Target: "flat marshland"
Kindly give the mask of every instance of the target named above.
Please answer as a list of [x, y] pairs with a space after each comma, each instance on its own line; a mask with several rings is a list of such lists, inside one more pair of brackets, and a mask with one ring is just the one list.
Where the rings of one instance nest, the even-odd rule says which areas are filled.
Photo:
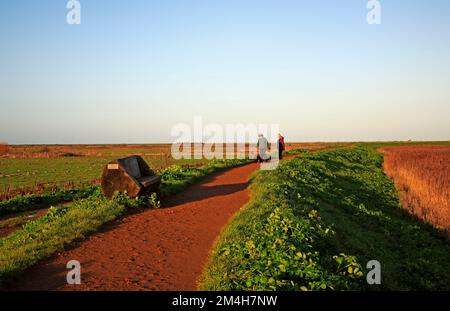
[[[449, 229], [449, 179], [450, 147], [448, 143], [383, 142], [379, 143], [288, 143], [286, 157], [274, 171], [258, 171], [249, 177], [253, 193], [248, 204], [241, 209], [224, 228], [212, 250], [212, 255], [201, 279], [200, 289], [219, 290], [449, 290], [450, 286], [447, 276], [450, 272], [450, 245], [440, 229]], [[189, 185], [210, 174], [248, 163], [248, 160], [173, 159], [170, 145], [132, 145], [56, 146], [8, 146], [0, 156], [0, 281], [18, 278], [23, 271], [55, 253], [97, 231], [106, 223], [149, 207], [160, 207], [160, 202], [153, 196], [135, 200], [119, 194], [112, 199], [104, 198], [97, 183], [103, 168], [111, 160], [131, 155], [141, 155], [162, 178], [161, 192], [166, 196], [181, 192]], [[382, 263], [383, 281], [381, 285], [369, 286], [365, 280], [367, 262], [375, 259]], [[198, 227], [193, 232], [202, 232], [203, 227]], [[188, 190], [180, 194], [192, 195]]]

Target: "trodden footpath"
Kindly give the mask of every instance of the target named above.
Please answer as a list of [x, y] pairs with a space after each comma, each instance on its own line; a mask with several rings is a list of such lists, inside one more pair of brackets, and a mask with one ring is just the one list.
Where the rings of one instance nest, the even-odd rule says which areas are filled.
[[[108, 225], [79, 244], [38, 264], [27, 271], [10, 288], [14, 290], [196, 290], [198, 281], [215, 240], [232, 216], [250, 200], [249, 178], [252, 173], [259, 168], [258, 164], [253, 163], [214, 174], [206, 178], [199, 183], [191, 186], [184, 191], [163, 201], [161, 209], [151, 209], [125, 217]], [[81, 264], [81, 285], [68, 285], [66, 281], [66, 264], [71, 260], [78, 260]]]

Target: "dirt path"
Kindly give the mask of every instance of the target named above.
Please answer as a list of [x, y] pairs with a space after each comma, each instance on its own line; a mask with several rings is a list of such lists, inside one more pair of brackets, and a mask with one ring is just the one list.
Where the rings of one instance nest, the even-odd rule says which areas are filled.
[[[258, 164], [249, 164], [210, 176], [203, 181], [172, 197], [163, 202], [164, 208], [149, 210], [127, 217], [108, 226], [100, 232], [93, 235], [77, 246], [31, 268], [12, 288], [20, 290], [195, 290], [198, 278], [208, 257], [211, 247], [222, 229], [233, 215], [249, 201], [248, 177], [258, 168]], [[66, 285], [66, 263], [74, 259], [80, 261], [82, 270], [82, 285]]]

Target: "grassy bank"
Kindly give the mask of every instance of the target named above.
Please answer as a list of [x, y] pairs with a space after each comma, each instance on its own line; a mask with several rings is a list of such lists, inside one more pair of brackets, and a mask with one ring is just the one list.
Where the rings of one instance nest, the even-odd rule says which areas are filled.
[[[8, 236], [0, 239], [0, 283], [10, 279], [32, 265], [58, 251], [63, 250], [65, 246], [74, 241], [79, 240], [96, 231], [104, 224], [128, 213], [129, 211], [144, 207], [150, 207], [159, 205], [155, 197], [147, 198], [130, 199], [123, 195], [118, 195], [111, 200], [104, 197], [98, 187], [89, 197], [77, 200], [71, 204], [58, 208], [51, 208], [46, 215], [38, 219], [26, 223], [23, 228]], [[162, 178], [162, 192], [167, 195], [172, 194], [183, 189], [190, 184], [211, 173], [231, 167], [244, 164], [247, 160], [226, 160], [222, 161], [211, 161], [207, 165], [196, 168], [184, 168], [180, 166], [172, 166], [161, 172]]]
[[46, 215], [36, 220], [28, 222], [19, 230], [7, 237], [0, 240], [0, 282], [10, 278], [44, 258], [49, 256], [59, 250], [69, 243], [83, 238], [90, 233], [94, 232], [103, 224], [125, 214], [126, 211], [132, 207], [139, 207], [143, 206], [143, 201], [137, 200], [127, 200], [123, 197], [118, 197], [113, 200], [108, 200], [99, 191], [86, 199], [75, 201], [72, 205], [58, 208], [51, 208]]
[[[274, 171], [260, 172], [252, 183], [253, 197], [250, 203], [235, 216], [218, 240], [208, 266], [205, 270], [200, 288], [206, 290], [320, 290], [324, 289], [347, 290], [351, 289], [374, 290], [449, 290], [450, 256], [450, 246], [435, 229], [408, 216], [400, 207], [393, 183], [383, 172], [381, 168], [383, 157], [372, 148], [357, 147], [352, 149], [343, 149], [306, 154], [283, 163]], [[369, 260], [377, 260], [381, 263], [382, 285], [368, 285], [365, 278], [367, 272], [366, 265]]]
[[86, 198], [95, 193], [99, 188], [97, 185], [84, 188], [67, 190], [59, 189], [57, 191], [43, 194], [33, 194], [17, 196], [9, 200], [3, 201], [0, 202], [0, 216], [4, 216], [10, 214], [34, 210], [63, 202]]

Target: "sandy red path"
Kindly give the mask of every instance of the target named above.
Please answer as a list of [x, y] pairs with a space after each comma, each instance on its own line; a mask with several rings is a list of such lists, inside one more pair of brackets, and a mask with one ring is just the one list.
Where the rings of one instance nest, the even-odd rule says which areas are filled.
[[[195, 290], [200, 276], [214, 242], [222, 229], [234, 214], [249, 201], [248, 181], [250, 174], [258, 168], [258, 164], [249, 164], [210, 176], [203, 181], [164, 201], [163, 208], [149, 210], [126, 217], [121, 220], [109, 225], [102, 231], [93, 235], [79, 245], [35, 266], [25, 273], [11, 289], [24, 290]], [[80, 261], [82, 269], [82, 285], [66, 285], [66, 263], [74, 259]]]

